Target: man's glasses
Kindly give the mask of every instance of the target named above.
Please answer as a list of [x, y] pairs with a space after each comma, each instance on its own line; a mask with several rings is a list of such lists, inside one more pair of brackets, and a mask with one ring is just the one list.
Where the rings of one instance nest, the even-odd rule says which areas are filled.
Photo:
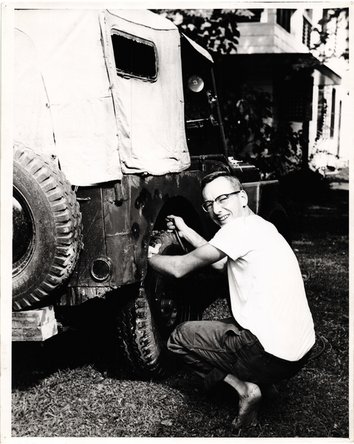
[[216, 202], [220, 205], [221, 205], [227, 202], [230, 196], [236, 194], [241, 193], [239, 192], [243, 190], [240, 190], [229, 193], [226, 193], [218, 196], [216, 199], [203, 202], [202, 207], [202, 209], [206, 212], [210, 212], [213, 210], [213, 206], [214, 202]]

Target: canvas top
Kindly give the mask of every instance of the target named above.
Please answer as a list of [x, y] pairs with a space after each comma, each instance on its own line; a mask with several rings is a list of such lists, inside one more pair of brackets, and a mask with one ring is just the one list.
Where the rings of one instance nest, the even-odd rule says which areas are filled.
[[[119, 10], [40, 9], [15, 11], [15, 66], [14, 85], [15, 107], [15, 140], [32, 147], [38, 152], [57, 156], [62, 169], [72, 184], [84, 186], [120, 179], [124, 173], [144, 173], [156, 175], [183, 171], [190, 163], [184, 128], [184, 109], [179, 32], [172, 22], [149, 11], [139, 10]], [[131, 54], [142, 55], [134, 58]]]

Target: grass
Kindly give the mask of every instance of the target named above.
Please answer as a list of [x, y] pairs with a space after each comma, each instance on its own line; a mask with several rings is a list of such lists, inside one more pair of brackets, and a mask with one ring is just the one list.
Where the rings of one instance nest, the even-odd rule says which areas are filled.
[[[15, 344], [13, 355], [12, 431], [14, 437], [36, 436], [45, 437], [232, 437], [231, 421], [237, 412], [237, 398], [233, 393], [223, 392], [208, 396], [199, 390], [190, 374], [180, 369], [160, 381], [133, 381], [123, 373], [118, 377], [103, 377], [93, 359], [95, 352], [85, 337], [69, 332], [44, 344]], [[279, 384], [279, 397], [265, 400], [260, 411], [259, 425], [250, 430], [240, 430], [238, 437], [348, 437], [348, 325], [348, 193], [340, 190], [331, 192], [326, 201], [306, 204], [297, 204], [293, 247], [298, 257], [305, 281], [308, 298], [319, 339], [316, 350], [320, 355], [310, 361], [300, 373], [290, 380]], [[224, 300], [218, 300], [205, 312], [205, 317], [215, 318], [227, 315], [228, 309]]]

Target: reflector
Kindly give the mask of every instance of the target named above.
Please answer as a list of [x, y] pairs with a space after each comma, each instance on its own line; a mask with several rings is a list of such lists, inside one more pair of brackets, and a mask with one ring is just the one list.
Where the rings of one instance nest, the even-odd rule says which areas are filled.
[[192, 75], [188, 80], [188, 87], [191, 91], [196, 92], [201, 92], [204, 87], [204, 82], [202, 78], [196, 75]]
[[111, 273], [111, 266], [110, 262], [108, 258], [97, 258], [92, 262], [91, 267], [91, 274], [94, 279], [98, 281], [102, 281], [107, 280]]

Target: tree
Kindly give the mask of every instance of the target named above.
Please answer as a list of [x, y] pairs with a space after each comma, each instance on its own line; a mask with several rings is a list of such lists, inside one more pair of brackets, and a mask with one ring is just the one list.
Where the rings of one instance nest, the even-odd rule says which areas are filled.
[[275, 126], [270, 122], [272, 115], [272, 102], [269, 93], [255, 89], [245, 84], [240, 89], [237, 96], [231, 92], [223, 105], [225, 129], [228, 139], [229, 149], [237, 157], [250, 162], [258, 167], [263, 178], [275, 178], [280, 177], [300, 168], [302, 159], [302, 131], [292, 131], [290, 124], [286, 124]]
[[[269, 94], [263, 91], [257, 91], [246, 84], [235, 91], [227, 90], [223, 101], [221, 105], [224, 118], [225, 132], [230, 152], [236, 157], [248, 160], [259, 167], [263, 177], [280, 177], [303, 167], [302, 152], [306, 145], [306, 131], [293, 131], [290, 125], [285, 123], [276, 127], [271, 121], [272, 113], [272, 104]], [[262, 9], [169, 9], [162, 9], [154, 11], [173, 21], [180, 31], [204, 47], [212, 53], [215, 61], [225, 55], [236, 54], [240, 34], [237, 26], [237, 22], [258, 21]], [[328, 10], [318, 28], [313, 31], [321, 37], [317, 49], [330, 38], [330, 28], [329, 24], [343, 19], [343, 15], [348, 15], [348, 9]], [[292, 72], [311, 70], [318, 67], [324, 61], [309, 57], [304, 56], [291, 65]]]
[[178, 9], [171, 10], [167, 9], [161, 9], [153, 11], [165, 16], [172, 21], [173, 21], [180, 31], [210, 51], [217, 54], [236, 54], [239, 34], [237, 26], [237, 21], [242, 17], [243, 22], [245, 18], [254, 16], [252, 11], [243, 9]]
[[349, 59], [349, 8], [335, 8], [331, 9], [324, 9], [323, 17], [313, 29], [314, 36], [318, 35], [316, 41], [311, 49], [316, 52], [321, 61], [325, 62], [334, 57], [342, 58], [348, 61]]

